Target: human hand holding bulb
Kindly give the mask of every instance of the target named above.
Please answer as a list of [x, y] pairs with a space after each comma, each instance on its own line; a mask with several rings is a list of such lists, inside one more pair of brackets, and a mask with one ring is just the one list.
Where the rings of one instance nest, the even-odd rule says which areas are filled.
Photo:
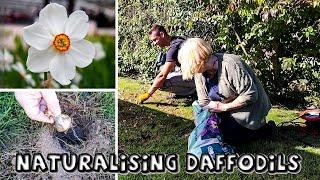
[[[55, 92], [53, 91], [19, 91], [15, 93], [15, 96], [17, 100], [24, 110], [29, 118], [33, 120], [34, 120], [47, 123], [54, 123], [54, 119], [49, 117], [49, 114], [51, 114], [55, 117], [61, 115], [61, 109], [59, 103], [59, 101]], [[46, 115], [45, 112], [47, 109], [48, 111], [48, 115], [47, 113]]]

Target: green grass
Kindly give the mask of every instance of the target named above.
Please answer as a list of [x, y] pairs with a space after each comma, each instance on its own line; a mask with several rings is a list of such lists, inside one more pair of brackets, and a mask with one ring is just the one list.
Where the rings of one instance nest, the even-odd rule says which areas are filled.
[[[208, 174], [194, 174], [190, 175], [185, 172], [185, 157], [187, 150], [187, 145], [188, 137], [194, 127], [191, 103], [180, 100], [166, 100], [167, 93], [158, 91], [143, 105], [137, 105], [135, 101], [138, 95], [148, 90], [150, 85], [141, 83], [139, 81], [127, 78], [119, 78], [119, 153], [137, 153], [141, 154], [150, 153], [178, 153], [180, 157], [180, 173], [176, 174], [164, 173], [166, 174], [149, 175], [135, 174], [119, 175], [119, 179], [219, 179], [223, 178], [230, 179], [304, 179], [318, 179], [320, 167], [320, 144], [319, 137], [314, 138], [309, 136], [305, 138], [316, 147], [307, 146], [296, 138], [303, 136], [299, 128], [295, 126], [289, 126], [285, 128], [279, 128], [282, 136], [273, 141], [269, 140], [262, 140], [237, 147], [239, 151], [247, 153], [262, 153], [266, 154], [273, 153], [283, 153], [287, 155], [294, 153], [300, 154], [303, 158], [301, 172], [297, 175], [293, 175], [289, 174], [285, 175], [253, 174], [247, 175], [237, 171], [230, 175], [225, 173], [212, 175]], [[266, 118], [269, 120], [274, 120], [276, 124], [296, 118], [297, 110], [291, 110], [281, 107], [273, 107]]]
[[6, 145], [10, 143], [13, 139], [22, 134], [27, 132], [26, 131], [29, 127], [30, 129], [31, 124], [27, 117], [26, 117], [24, 112], [20, 106], [15, 99], [14, 94], [12, 93], [0, 93], [0, 147], [5, 148], [6, 148]]

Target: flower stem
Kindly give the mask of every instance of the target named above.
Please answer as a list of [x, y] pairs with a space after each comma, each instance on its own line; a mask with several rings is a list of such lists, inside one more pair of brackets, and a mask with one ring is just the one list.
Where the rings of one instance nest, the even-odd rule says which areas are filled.
[[48, 77], [47, 82], [48, 88], [52, 88], [52, 78], [50, 74], [51, 73], [48, 73]]
[[52, 76], [51, 78], [50, 73], [46, 72], [44, 72], [44, 80], [42, 84], [42, 87], [45, 88], [52, 88], [52, 83], [51, 85], [52, 80]]
[[44, 72], [44, 81], [46, 81], [48, 77], [48, 76], [47, 72]]

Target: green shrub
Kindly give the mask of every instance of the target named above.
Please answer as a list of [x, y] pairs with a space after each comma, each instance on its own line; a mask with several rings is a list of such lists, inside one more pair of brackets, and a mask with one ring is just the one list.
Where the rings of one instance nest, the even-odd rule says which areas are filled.
[[147, 34], [151, 27], [155, 23], [164, 25], [171, 35], [183, 35], [189, 37], [200, 37], [212, 43], [212, 45], [216, 52], [222, 52], [238, 54], [255, 70], [273, 102], [285, 103], [289, 105], [320, 105], [318, 100], [320, 89], [320, 35], [320, 10], [319, 1], [274, 1], [262, 0], [228, 1], [224, 0], [214, 1], [204, 1], [199, 0], [196, 2], [192, 0], [179, 1], [163, 0], [146, 1], [119, 0], [119, 70], [120, 76], [128, 76], [140, 78], [146, 81], [152, 79], [154, 61], [159, 50], [149, 42]]

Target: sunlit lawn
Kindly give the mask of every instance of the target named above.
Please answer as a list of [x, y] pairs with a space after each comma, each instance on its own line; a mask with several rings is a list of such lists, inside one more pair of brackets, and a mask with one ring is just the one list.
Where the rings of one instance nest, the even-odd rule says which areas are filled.
[[[196, 174], [190, 175], [185, 172], [185, 155], [187, 151], [187, 139], [194, 127], [191, 103], [183, 100], [167, 100], [165, 97], [169, 94], [158, 91], [143, 105], [136, 105], [135, 100], [139, 94], [147, 91], [150, 85], [128, 78], [119, 78], [119, 146], [120, 152], [129, 154], [134, 153], [178, 153], [180, 156], [180, 173], [175, 175], [170, 173], [147, 176], [139, 174], [135, 175], [132, 174], [119, 176], [122, 179], [217, 179], [276, 179], [317, 179], [320, 167], [320, 144], [319, 137], [306, 137], [314, 146], [308, 146], [297, 139], [304, 135], [299, 129], [299, 127], [292, 127], [288, 130], [285, 128], [279, 129], [281, 135], [274, 140], [262, 140], [237, 147], [239, 151], [246, 153], [262, 153], [266, 154], [275, 153], [277, 154], [282, 153], [288, 155], [292, 153], [298, 153], [303, 157], [301, 173], [297, 175], [288, 174], [284, 175], [255, 174], [247, 175], [237, 171], [230, 175], [225, 173], [212, 175], [206, 174]], [[297, 110], [291, 110], [281, 107], [273, 107], [266, 118], [272, 120], [278, 124], [284, 121], [288, 121], [297, 117]]]

